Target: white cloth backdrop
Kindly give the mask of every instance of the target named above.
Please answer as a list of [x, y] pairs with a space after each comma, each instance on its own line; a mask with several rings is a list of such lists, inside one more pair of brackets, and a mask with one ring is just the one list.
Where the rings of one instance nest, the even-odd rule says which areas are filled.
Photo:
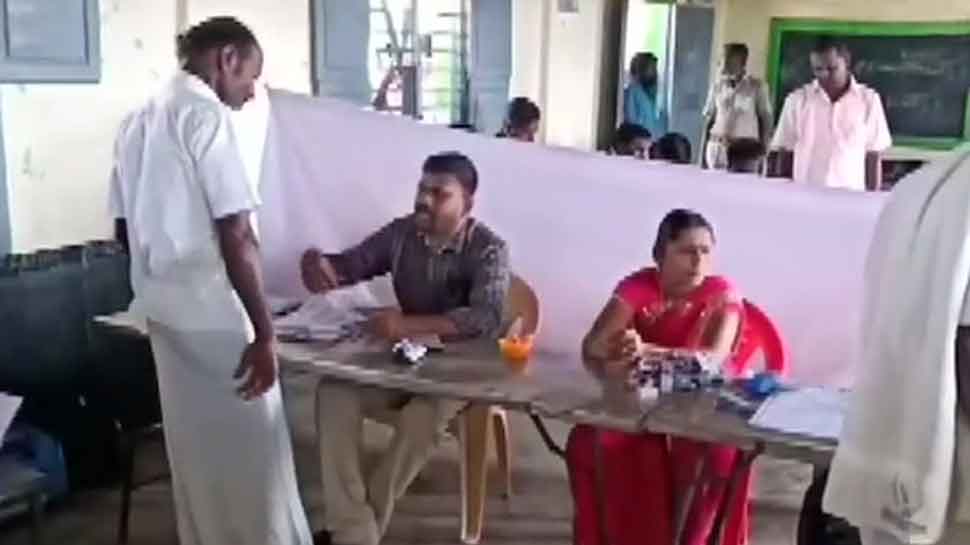
[[632, 271], [651, 263], [650, 250], [659, 220], [673, 207], [688, 207], [706, 215], [717, 232], [716, 270], [734, 280], [744, 295], [763, 307], [777, 321], [792, 349], [792, 376], [796, 381], [842, 385], [850, 383], [858, 341], [863, 261], [884, 196], [783, 184], [740, 175], [701, 171], [694, 167], [658, 164], [484, 137], [362, 110], [334, 101], [271, 90], [269, 127], [262, 170], [260, 224], [270, 293], [287, 297], [303, 294], [298, 271], [299, 254], [312, 244], [332, 252], [354, 244], [393, 217], [410, 212], [422, 162], [428, 154], [455, 149], [474, 159], [481, 179], [474, 213], [510, 243], [513, 269], [533, 284], [542, 302], [543, 326], [538, 342], [545, 347], [574, 349], [619, 280]]

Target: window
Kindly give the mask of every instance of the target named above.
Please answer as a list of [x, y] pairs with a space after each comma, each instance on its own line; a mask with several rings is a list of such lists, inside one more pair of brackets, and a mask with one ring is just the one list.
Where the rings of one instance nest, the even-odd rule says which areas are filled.
[[100, 38], [98, 0], [0, 0], [0, 82], [97, 82], [100, 78]]
[[468, 119], [468, 15], [467, 0], [371, 0], [371, 14], [368, 65], [369, 80], [376, 91], [375, 103], [379, 108], [416, 117], [426, 122], [438, 124], [466, 123]]

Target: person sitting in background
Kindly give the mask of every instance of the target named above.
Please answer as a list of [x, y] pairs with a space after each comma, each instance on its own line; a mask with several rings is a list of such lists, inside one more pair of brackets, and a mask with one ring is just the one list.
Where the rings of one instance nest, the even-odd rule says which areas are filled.
[[[432, 335], [451, 340], [497, 336], [509, 282], [507, 243], [470, 215], [478, 183], [478, 174], [471, 160], [456, 152], [429, 156], [423, 166], [413, 213], [390, 222], [358, 245], [339, 254], [323, 254], [313, 247], [305, 252], [301, 264], [303, 280], [310, 292], [321, 293], [390, 273], [400, 309], [379, 312], [369, 320], [374, 334], [389, 341]], [[325, 526], [332, 534], [333, 542], [343, 545], [377, 545], [386, 531], [396, 500], [402, 496], [436, 445], [440, 432], [464, 405], [460, 402], [365, 388], [322, 380], [317, 389], [317, 418], [325, 510]], [[365, 481], [361, 465], [361, 427], [363, 417], [393, 414], [396, 430], [392, 443]]]
[[765, 149], [760, 141], [753, 139], [738, 139], [730, 142], [727, 148], [727, 171], [734, 173], [746, 173], [757, 174], [761, 172], [763, 159], [765, 154]]
[[702, 146], [701, 155], [704, 167], [723, 170], [727, 165], [727, 147], [733, 140], [741, 139], [759, 140], [762, 146], [767, 146], [771, 140], [773, 116], [767, 85], [759, 79], [747, 73], [746, 66], [749, 54], [748, 47], [741, 43], [729, 43], [724, 47], [724, 59], [721, 74], [713, 83], [704, 110], [706, 144]]
[[509, 103], [506, 117], [502, 131], [495, 136], [502, 138], [509, 138], [526, 142], [534, 142], [538, 131], [541, 117], [541, 111], [537, 104], [525, 97], [516, 97]]
[[688, 164], [691, 162], [692, 152], [691, 145], [688, 139], [683, 135], [679, 133], [669, 133], [654, 142], [650, 148], [649, 155], [650, 159], [665, 161], [677, 164]]
[[653, 53], [641, 52], [635, 55], [631, 61], [630, 68], [630, 82], [623, 92], [623, 121], [639, 125], [645, 128], [654, 135], [659, 135], [667, 132], [667, 116], [661, 105], [662, 101], [658, 91], [658, 59]]
[[623, 156], [631, 156], [640, 159], [646, 159], [650, 150], [652, 137], [651, 133], [645, 127], [631, 123], [622, 123], [617, 129], [611, 150], [614, 155]]
[[[652, 254], [657, 266], [638, 271], [621, 281], [583, 341], [582, 350], [586, 366], [597, 376], [625, 379], [637, 357], [675, 350], [706, 356], [728, 368], [740, 330], [743, 310], [741, 297], [727, 279], [712, 274], [713, 230], [707, 219], [695, 212], [679, 209], [669, 212], [660, 224]], [[599, 528], [604, 527], [612, 545], [669, 545], [673, 540], [673, 497], [683, 497], [685, 486], [692, 481], [694, 464], [704, 455], [705, 446], [692, 441], [648, 433], [629, 434], [581, 425], [572, 428], [567, 445], [567, 461], [575, 507], [574, 543], [578, 545], [603, 545]], [[708, 456], [717, 479], [695, 498], [682, 543], [705, 545], [737, 450], [731, 447], [711, 446]], [[726, 526], [725, 545], [741, 545], [748, 542], [746, 494], [736, 494]], [[599, 504], [597, 489], [603, 490], [604, 505]], [[602, 456], [598, 476], [596, 456]]]

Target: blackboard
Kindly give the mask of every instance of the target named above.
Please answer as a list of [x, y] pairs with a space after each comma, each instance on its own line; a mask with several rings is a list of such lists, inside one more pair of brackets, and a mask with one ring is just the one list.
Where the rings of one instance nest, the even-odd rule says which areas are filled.
[[813, 80], [809, 59], [810, 51], [820, 36], [833, 36], [846, 43], [853, 55], [852, 67], [857, 79], [878, 91], [882, 97], [891, 131], [897, 144], [942, 148], [950, 147], [970, 137], [968, 102], [970, 87], [970, 23], [856, 23], [810, 20], [776, 19], [772, 26], [772, 44], [769, 62], [769, 75], [778, 116], [787, 93]]

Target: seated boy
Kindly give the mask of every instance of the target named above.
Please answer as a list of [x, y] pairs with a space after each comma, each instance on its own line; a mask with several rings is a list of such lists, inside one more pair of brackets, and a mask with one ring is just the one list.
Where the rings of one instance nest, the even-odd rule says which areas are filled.
[[638, 159], [646, 159], [651, 146], [652, 136], [648, 129], [633, 123], [623, 123], [617, 128], [613, 145], [611, 150], [614, 155], [635, 157]]

